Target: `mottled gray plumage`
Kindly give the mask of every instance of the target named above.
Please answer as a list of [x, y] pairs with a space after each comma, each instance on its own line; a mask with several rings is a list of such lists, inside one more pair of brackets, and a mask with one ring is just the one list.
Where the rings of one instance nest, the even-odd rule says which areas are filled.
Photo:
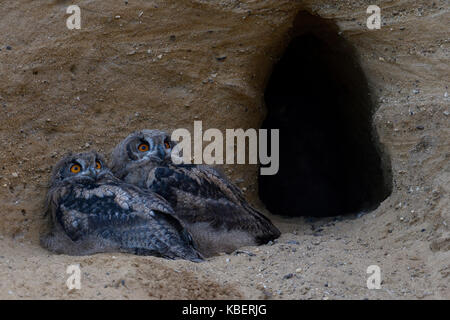
[[154, 255], [172, 259], [179, 258], [195, 261], [200, 261], [201, 257], [194, 247], [190, 235], [173, 215], [173, 211], [171, 207], [163, 198], [149, 191], [144, 191], [135, 186], [127, 184], [114, 177], [101, 156], [93, 151], [69, 156], [60, 161], [54, 168], [51, 180], [51, 184], [47, 197], [47, 211], [50, 215], [53, 229], [46, 235], [41, 238], [41, 244], [45, 247], [54, 252], [72, 255], [84, 255], [102, 252], [126, 252], [143, 255]]
[[175, 215], [192, 235], [199, 250], [204, 256], [210, 256], [222, 252], [231, 252], [242, 246], [263, 244], [279, 237], [280, 231], [261, 213], [250, 206], [239, 189], [225, 178], [221, 173], [209, 166], [184, 164], [176, 165], [172, 163], [170, 154], [175, 144], [167, 133], [157, 130], [143, 130], [130, 135], [115, 147], [112, 156], [112, 170], [115, 175], [126, 182], [157, 193], [166, 199], [174, 207]]

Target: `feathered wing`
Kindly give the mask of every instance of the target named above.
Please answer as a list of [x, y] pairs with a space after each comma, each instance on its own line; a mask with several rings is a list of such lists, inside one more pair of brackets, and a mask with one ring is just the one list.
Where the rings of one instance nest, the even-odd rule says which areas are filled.
[[172, 216], [172, 210], [168, 204], [158, 196], [151, 193], [143, 192], [132, 186], [124, 184], [120, 185], [111, 183], [99, 185], [89, 188], [78, 186], [66, 186], [64, 191], [56, 199], [57, 205], [54, 210], [54, 217], [66, 235], [75, 243], [96, 242], [102, 247], [96, 252], [102, 252], [102, 248], [111, 248], [106, 251], [118, 250], [137, 254], [161, 256], [168, 258], [181, 258], [199, 262], [201, 258], [193, 246], [190, 236], [177, 219]]
[[280, 232], [267, 217], [249, 205], [240, 190], [214, 169], [206, 166], [188, 165], [175, 166], [171, 165], [166, 167], [157, 167], [150, 173], [147, 183], [148, 188], [162, 196], [173, 206], [176, 216], [186, 223], [193, 224], [206, 222], [214, 229], [239, 230], [251, 235], [257, 244], [262, 244], [279, 237]]

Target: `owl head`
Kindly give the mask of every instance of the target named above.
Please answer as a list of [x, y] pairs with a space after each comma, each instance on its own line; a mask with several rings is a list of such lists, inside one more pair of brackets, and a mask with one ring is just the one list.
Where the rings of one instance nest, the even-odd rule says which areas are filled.
[[73, 154], [68, 155], [61, 160], [54, 166], [51, 179], [51, 189], [65, 183], [72, 183], [85, 184], [94, 183], [107, 176], [112, 176], [111, 170], [107, 167], [103, 156], [94, 151], [86, 152], [85, 153]]
[[[176, 143], [172, 141], [169, 134], [163, 131], [157, 130], [143, 130], [132, 133], [116, 146], [112, 154], [112, 164], [111, 169], [115, 176], [130, 183], [142, 184], [135, 180], [147, 175], [154, 167], [166, 164], [171, 162], [171, 152]], [[131, 176], [135, 176], [133, 179]]]

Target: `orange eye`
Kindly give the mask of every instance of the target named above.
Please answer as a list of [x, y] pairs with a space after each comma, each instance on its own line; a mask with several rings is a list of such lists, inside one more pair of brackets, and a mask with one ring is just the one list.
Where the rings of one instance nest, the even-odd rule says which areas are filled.
[[165, 148], [168, 149], [172, 148], [171, 147], [169, 143], [167, 142], [163, 143], [165, 144]]
[[142, 152], [145, 152], [149, 151], [149, 145], [147, 143], [143, 143], [138, 146], [138, 150]]
[[96, 161], [96, 169], [99, 170], [103, 167], [102, 166], [100, 162], [101, 161]]
[[81, 166], [79, 164], [75, 164], [71, 166], [70, 171], [73, 173], [79, 173], [81, 170]]

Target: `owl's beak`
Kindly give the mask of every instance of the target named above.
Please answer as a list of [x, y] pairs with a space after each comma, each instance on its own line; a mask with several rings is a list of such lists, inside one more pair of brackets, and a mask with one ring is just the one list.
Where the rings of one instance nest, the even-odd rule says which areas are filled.
[[146, 156], [143, 160], [149, 160], [154, 161], [159, 163], [160, 162], [164, 161], [164, 160], [166, 156], [165, 150], [163, 146], [155, 146]]
[[89, 176], [93, 178], [96, 178], [97, 176], [97, 171], [93, 168], [89, 168]]
[[97, 178], [97, 173], [95, 169], [93, 168], [89, 168], [89, 170], [86, 170], [83, 174], [83, 176], [90, 178], [94, 180]]
[[163, 146], [159, 145], [157, 149], [157, 156], [162, 160], [164, 160], [166, 155], [165, 150]]

